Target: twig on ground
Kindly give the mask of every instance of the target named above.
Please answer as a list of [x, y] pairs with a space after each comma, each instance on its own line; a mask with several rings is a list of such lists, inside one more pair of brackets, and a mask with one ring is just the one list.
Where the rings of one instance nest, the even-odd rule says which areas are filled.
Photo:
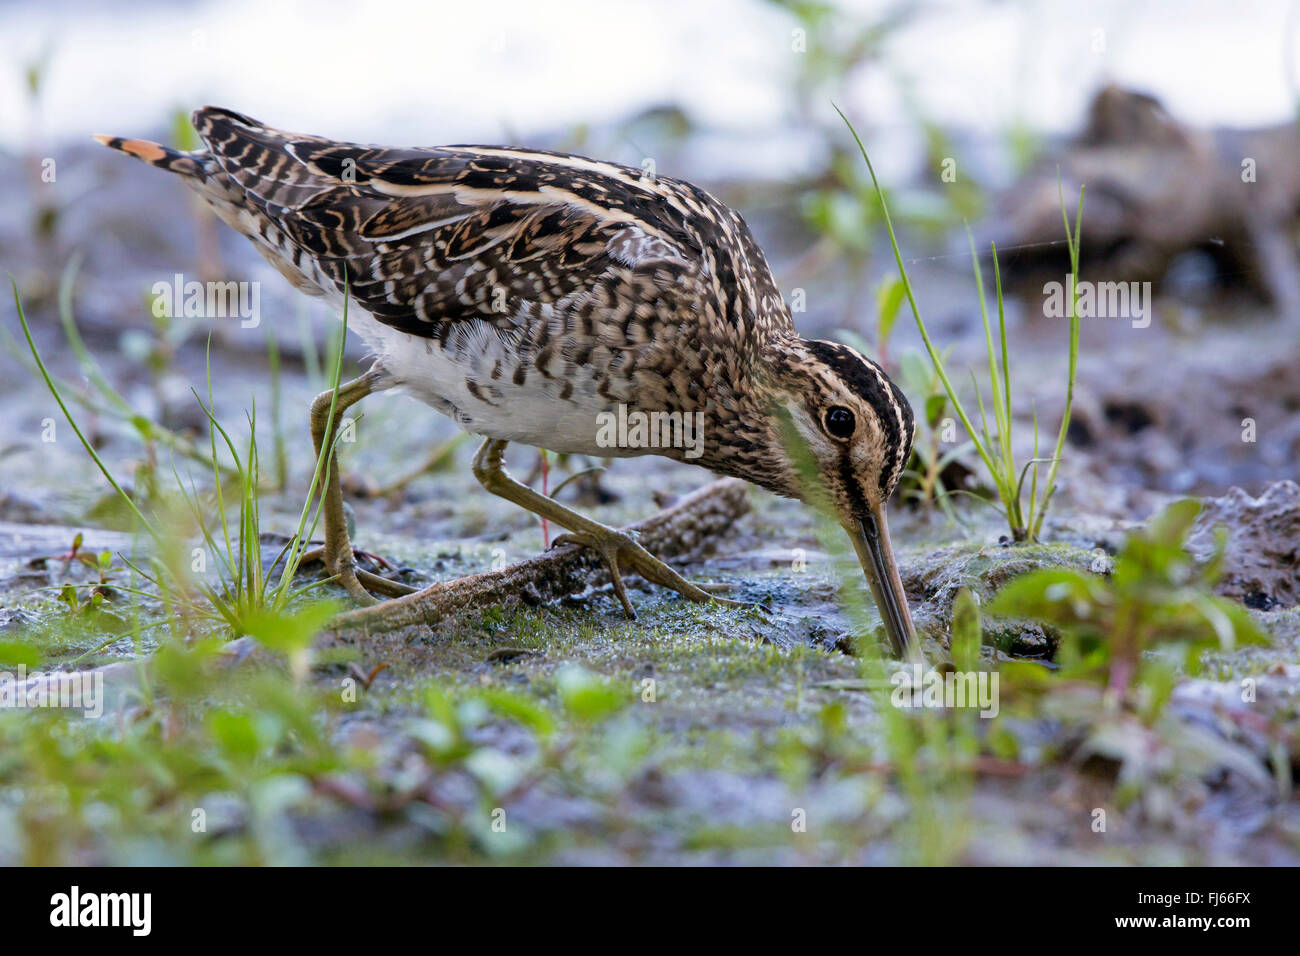
[[[337, 615], [329, 625], [337, 630], [388, 631], [404, 626], [437, 623], [456, 615], [493, 606], [508, 608], [538, 605], [580, 592], [608, 581], [608, 574], [595, 552], [578, 546], [563, 546], [505, 568], [438, 583], [416, 593]], [[723, 479], [704, 487], [628, 529], [649, 552], [665, 560], [694, 553], [704, 542], [725, 532], [750, 506], [746, 484], [736, 479]]]

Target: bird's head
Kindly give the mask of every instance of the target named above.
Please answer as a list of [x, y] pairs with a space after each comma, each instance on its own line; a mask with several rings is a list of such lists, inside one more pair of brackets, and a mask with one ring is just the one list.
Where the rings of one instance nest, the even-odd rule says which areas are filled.
[[894, 650], [900, 654], [915, 646], [914, 628], [892, 550], [886, 519], [886, 505], [910, 457], [914, 431], [913, 411], [905, 396], [877, 365], [853, 349], [833, 342], [800, 340], [775, 370], [775, 409], [793, 486], [787, 492], [834, 516], [849, 535], [869, 583]]

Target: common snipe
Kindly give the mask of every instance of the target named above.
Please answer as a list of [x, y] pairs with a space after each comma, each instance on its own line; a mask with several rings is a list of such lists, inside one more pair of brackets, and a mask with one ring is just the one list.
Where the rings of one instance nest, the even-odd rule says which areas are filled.
[[[695, 601], [714, 600], [623, 534], [570, 510], [509, 477], [501, 462], [508, 441], [599, 457], [666, 454], [810, 503], [836, 516], [851, 538], [896, 653], [915, 642], [913, 626], [889, 539], [884, 509], [909, 457], [914, 420], [908, 401], [877, 364], [844, 345], [800, 338], [759, 248], [739, 214], [689, 183], [572, 155], [505, 147], [382, 148], [283, 132], [226, 109], [206, 107], [192, 115], [206, 148], [181, 153], [148, 141], [96, 137], [103, 144], [178, 174], [299, 289], [341, 307], [347, 290], [350, 323], [377, 356], [368, 372], [338, 389], [335, 417], [371, 392], [401, 386], [485, 440], [473, 463], [483, 487], [569, 530], [569, 540], [597, 549], [609, 567], [615, 590], [630, 616], [633, 612], [620, 578], [620, 564]], [[702, 444], [692, 448], [608, 447], [597, 440], [601, 415], [620, 412], [703, 414]], [[337, 464], [332, 463], [325, 495], [325, 564], [359, 601], [406, 592], [406, 587], [357, 568], [345, 521]], [[327, 426], [332, 392], [314, 401], [311, 419], [316, 449], [333, 446]]]

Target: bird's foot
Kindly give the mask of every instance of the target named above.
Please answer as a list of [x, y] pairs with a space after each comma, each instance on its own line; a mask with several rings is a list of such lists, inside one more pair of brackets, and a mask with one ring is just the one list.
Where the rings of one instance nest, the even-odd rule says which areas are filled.
[[331, 549], [320, 547], [304, 553], [300, 559], [300, 565], [321, 561], [332, 580], [342, 586], [358, 603], [368, 606], [380, 603], [371, 592], [390, 598], [402, 596], [416, 592], [416, 588], [390, 579], [357, 566], [358, 560], [370, 561], [380, 568], [394, 569], [394, 565], [385, 558], [360, 549], [349, 547], [344, 554], [331, 554]]
[[702, 602], [714, 601], [734, 607], [748, 607], [752, 605], [719, 597], [704, 588], [688, 581], [668, 565], [648, 552], [631, 534], [601, 525], [599, 530], [571, 532], [558, 536], [553, 543], [555, 547], [570, 544], [586, 547], [596, 551], [607, 567], [615, 593], [629, 619], [636, 620], [636, 612], [627, 594], [620, 570], [620, 564], [634, 571], [647, 581], [669, 588], [693, 601]]

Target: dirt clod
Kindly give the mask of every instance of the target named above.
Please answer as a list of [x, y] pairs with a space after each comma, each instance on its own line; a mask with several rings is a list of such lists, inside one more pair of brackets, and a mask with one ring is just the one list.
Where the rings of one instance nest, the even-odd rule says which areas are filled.
[[1300, 486], [1291, 480], [1271, 483], [1257, 499], [1236, 486], [1223, 496], [1205, 499], [1205, 506], [1188, 540], [1189, 550], [1200, 559], [1207, 559], [1215, 548], [1215, 529], [1222, 526], [1227, 530], [1223, 577], [1218, 587], [1218, 592], [1262, 611], [1278, 607], [1293, 607], [1300, 603]]

